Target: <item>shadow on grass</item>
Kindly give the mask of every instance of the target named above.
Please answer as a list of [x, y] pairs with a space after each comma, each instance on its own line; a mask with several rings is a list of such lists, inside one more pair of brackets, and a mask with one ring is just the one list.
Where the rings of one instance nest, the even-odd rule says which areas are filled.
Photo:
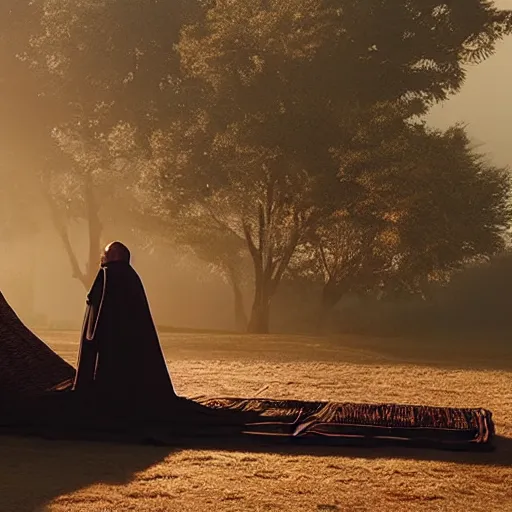
[[98, 483], [122, 485], [130, 482], [136, 473], [143, 471], [163, 461], [166, 457], [183, 449], [192, 450], [239, 451], [264, 454], [273, 454], [291, 456], [340, 457], [374, 459], [394, 459], [456, 463], [461, 464], [512, 467], [512, 439], [500, 437], [495, 438], [494, 451], [471, 452], [428, 449], [419, 447], [395, 446], [378, 444], [330, 445], [309, 442], [298, 444], [288, 439], [277, 442], [259, 438], [235, 441], [226, 439], [195, 439], [178, 442], [173, 446], [156, 446], [125, 444], [114, 444], [103, 442], [51, 441], [34, 438], [0, 437], [0, 510], [12, 512], [25, 511], [43, 511], [46, 504], [58, 497]]
[[161, 447], [64, 441], [50, 441], [33, 438], [0, 437], [0, 510], [7, 512], [32, 512], [44, 510], [46, 504], [61, 495], [76, 491], [97, 483], [104, 483], [121, 485], [129, 482], [136, 473], [144, 470], [160, 462], [173, 450]]
[[368, 441], [357, 440], [352, 442], [342, 440], [337, 443], [320, 438], [316, 440], [304, 438], [300, 441], [296, 439], [283, 438], [279, 441], [271, 441], [262, 439], [227, 441], [221, 440], [189, 440], [178, 445], [184, 449], [196, 449], [273, 454], [293, 456], [340, 457], [374, 459], [397, 459], [423, 461], [433, 461], [486, 466], [512, 467], [512, 438], [497, 436], [491, 446], [484, 446], [470, 450], [441, 448], [433, 446], [392, 442], [386, 442], [382, 440]]

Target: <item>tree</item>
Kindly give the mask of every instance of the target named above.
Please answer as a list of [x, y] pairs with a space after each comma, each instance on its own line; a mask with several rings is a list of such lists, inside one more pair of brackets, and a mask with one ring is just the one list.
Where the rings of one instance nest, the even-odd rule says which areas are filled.
[[[431, 104], [458, 90], [464, 80], [464, 64], [481, 61], [492, 53], [495, 43], [511, 30], [511, 13], [497, 10], [486, 0], [458, 0], [448, 4], [434, 0], [401, 0], [397, 2], [342, 0], [219, 0], [215, 2], [180, 0], [171, 5], [159, 0], [142, 0], [128, 4], [121, 0], [47, 0], [34, 6], [33, 2], [17, 4], [34, 9], [40, 29], [29, 31], [30, 48], [19, 52], [40, 85], [39, 95], [51, 108], [42, 133], [70, 157], [62, 161], [50, 150], [45, 183], [50, 183], [50, 199], [62, 210], [53, 193], [71, 182], [93, 216], [86, 217], [95, 234], [91, 238], [90, 267], [100, 225], [96, 180], [104, 181], [122, 160], [109, 151], [111, 135], [123, 126], [142, 152], [152, 151], [158, 191], [169, 204], [162, 211], [175, 211], [186, 220], [198, 215], [198, 226], [218, 225], [221, 232], [243, 242], [254, 268], [255, 294], [249, 329], [260, 332], [268, 331], [270, 303], [297, 246], [313, 232], [322, 218], [352, 203], [363, 189], [356, 181], [339, 180], [337, 147], [351, 153], [366, 141], [354, 141], [353, 133], [379, 112], [375, 105], [386, 105], [403, 113], [401, 121], [425, 112]], [[201, 245], [211, 242], [203, 235]]]
[[[42, 190], [50, 209], [52, 219], [63, 244], [71, 264], [73, 277], [79, 280], [87, 290], [90, 287], [96, 274], [104, 233], [104, 222], [108, 221], [119, 229], [129, 218], [133, 221], [134, 210], [130, 207], [133, 200], [133, 189], [138, 181], [137, 160], [134, 150], [135, 144], [132, 130], [129, 125], [120, 124], [113, 129], [108, 137], [98, 136], [92, 141], [86, 142], [77, 132], [54, 129], [53, 133], [55, 142], [62, 153], [68, 157], [65, 167], [59, 165], [46, 167], [42, 173]], [[69, 226], [85, 221], [87, 231], [88, 249], [85, 267], [82, 267], [71, 237]]]
[[[256, 332], [267, 332], [270, 301], [280, 282], [297, 245], [321, 213], [321, 208], [315, 208], [312, 189], [319, 188], [322, 177], [317, 178], [302, 171], [293, 177], [280, 172], [279, 165], [281, 155], [272, 156], [263, 148], [239, 147], [226, 133], [223, 141], [219, 140], [211, 158], [225, 167], [225, 184], [221, 187], [207, 184], [199, 195], [193, 183], [198, 177], [186, 171], [182, 173], [182, 166], [195, 165], [187, 160], [183, 153], [174, 153], [170, 148], [176, 144], [193, 146], [195, 142], [184, 140], [189, 135], [177, 125], [167, 132], [165, 143], [160, 140], [154, 152], [163, 152], [168, 157], [161, 162], [160, 177], [169, 193], [168, 199], [175, 216], [181, 220], [189, 231], [194, 224], [190, 221], [192, 215], [197, 226], [208, 226], [203, 238], [210, 243], [221, 233], [231, 241], [238, 253], [242, 241], [253, 262], [255, 282], [255, 296], [249, 329]], [[235, 168], [228, 163], [230, 159], [243, 161], [232, 154], [239, 152], [248, 159], [249, 167], [241, 163]], [[220, 265], [227, 266], [233, 257], [232, 248], [225, 246]], [[178, 157], [169, 163], [170, 155]], [[172, 174], [167, 171], [172, 168]]]
[[407, 176], [402, 181], [401, 196], [396, 203], [393, 220], [399, 241], [398, 250], [389, 273], [399, 279], [395, 286], [402, 290], [404, 285], [414, 293], [424, 293], [426, 283], [448, 281], [453, 272], [473, 261], [480, 261], [501, 252], [505, 246], [506, 236], [512, 217], [510, 176], [507, 169], [498, 168], [486, 162], [483, 156], [474, 150], [463, 127], [454, 127], [444, 132], [426, 129], [418, 125], [413, 131], [407, 144], [408, 163], [406, 168]]
[[481, 60], [492, 52], [496, 41], [511, 29], [510, 13], [496, 10], [485, 1], [457, 2], [449, 8], [442, 2], [411, 2], [291, 0], [285, 1], [220, 0], [211, 5], [203, 21], [184, 28], [178, 47], [183, 71], [191, 92], [186, 116], [174, 120], [158, 134], [156, 145], [160, 167], [160, 186], [172, 193], [172, 200], [216, 220], [225, 228], [244, 241], [253, 261], [255, 292], [249, 330], [256, 332], [268, 332], [270, 303], [297, 247], [315, 229], [318, 221], [351, 201], [352, 183], [341, 184], [333, 151], [354, 141], [353, 133], [380, 104], [395, 107], [404, 112], [401, 122], [413, 115], [424, 113], [431, 104], [458, 90], [464, 79], [464, 63]]
[[[166, 105], [159, 101], [159, 111], [154, 107], [163, 90], [172, 86], [178, 63], [173, 46], [177, 40], [182, 23], [195, 13], [199, 6], [195, 1], [175, 1], [171, 8], [164, 2], [149, 0], [127, 4], [122, 1], [69, 1], [45, 0], [40, 3], [18, 2], [9, 10], [9, 18], [21, 23], [23, 14], [31, 13], [31, 25], [23, 26], [22, 36], [13, 28], [5, 41], [9, 57], [29, 80], [35, 97], [46, 108], [41, 129], [45, 149], [33, 148], [37, 163], [33, 177], [38, 176], [54, 222], [70, 261], [74, 276], [87, 288], [91, 284], [100, 249], [104, 223], [119, 220], [120, 207], [108, 209], [114, 197], [119, 201], [129, 186], [137, 182], [137, 165], [127, 165], [134, 158], [132, 142], [136, 141], [139, 148], [145, 148], [149, 128], [175, 108], [177, 100]], [[86, 223], [89, 249], [84, 269], [80, 264], [80, 258], [70, 236], [69, 226], [78, 220]], [[124, 194], [124, 214], [136, 215]], [[111, 147], [123, 143], [123, 138], [127, 139], [129, 148]], [[12, 43], [14, 36], [19, 44], [14, 48]], [[141, 225], [142, 219], [137, 215], [136, 222]]]
[[364, 294], [375, 288], [380, 273], [384, 267], [385, 260], [383, 252], [384, 246], [380, 240], [378, 228], [371, 224], [367, 225], [359, 219], [352, 218], [346, 210], [335, 212], [319, 224], [309, 240], [298, 248], [289, 269], [289, 273], [292, 278], [305, 278], [311, 281], [319, 281], [322, 285], [322, 289], [317, 327], [321, 330], [325, 323], [332, 308], [346, 295], [351, 293]]
[[365, 202], [359, 202], [353, 213], [340, 212], [317, 230], [311, 244], [315, 251], [309, 253], [320, 267], [325, 279], [323, 305], [329, 309], [348, 291], [380, 289], [388, 294], [404, 293], [425, 295], [431, 284], [447, 282], [454, 273], [472, 261], [481, 261], [501, 252], [505, 248], [506, 236], [512, 217], [512, 208], [510, 204], [511, 184], [507, 169], [496, 168], [486, 162], [472, 147], [463, 127], [453, 127], [445, 132], [429, 129], [420, 123], [405, 127], [401, 134], [347, 158], [347, 153], [342, 150], [344, 179], [354, 180], [360, 185]]
[[183, 23], [195, 21], [201, 12], [201, 3], [194, 0], [175, 0], [171, 4], [158, 0], [140, 0], [128, 3], [123, 0], [44, 0], [39, 29], [31, 39], [31, 58], [35, 68], [45, 80], [51, 79], [54, 95], [74, 110], [68, 120], [75, 130], [80, 129], [83, 138], [89, 143], [96, 134], [107, 134], [121, 122], [137, 128], [138, 142], [143, 145], [149, 132], [161, 118], [167, 118], [177, 107], [179, 96], [170, 102], [169, 94], [163, 98], [163, 92], [175, 93], [179, 76], [179, 61], [174, 47], [178, 40]]
[[246, 249], [242, 239], [236, 235], [221, 222], [217, 222], [213, 219], [204, 226], [205, 216], [197, 216], [188, 211], [188, 220], [180, 215], [179, 220], [184, 226], [174, 226], [174, 241], [179, 246], [189, 248], [196, 257], [210, 265], [215, 273], [221, 275], [229, 285], [233, 291], [234, 318], [235, 326], [238, 331], [246, 331], [248, 326], [248, 320], [245, 308], [243, 289], [248, 280], [248, 266]]

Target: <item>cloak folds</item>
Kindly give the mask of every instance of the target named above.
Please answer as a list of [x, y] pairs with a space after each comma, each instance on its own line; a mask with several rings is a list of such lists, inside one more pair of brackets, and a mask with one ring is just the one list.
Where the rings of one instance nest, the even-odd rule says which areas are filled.
[[82, 330], [77, 374], [74, 385], [75, 391], [95, 395], [101, 400], [123, 409], [146, 408], [163, 404], [161, 401], [176, 397], [161, 348], [143, 285], [137, 273], [127, 262], [111, 262], [103, 266], [98, 273], [87, 299], [87, 306]]

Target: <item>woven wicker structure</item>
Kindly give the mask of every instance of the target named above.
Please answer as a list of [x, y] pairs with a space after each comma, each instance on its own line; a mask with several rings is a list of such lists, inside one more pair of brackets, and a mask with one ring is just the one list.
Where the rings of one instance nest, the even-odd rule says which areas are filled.
[[45, 391], [71, 382], [74, 377], [75, 369], [54, 352], [25, 326], [9, 305], [0, 292], [0, 399], [10, 399], [14, 396], [22, 396], [38, 394]]
[[363, 440], [390, 441], [409, 443], [444, 445], [452, 447], [471, 448], [490, 444], [495, 434], [495, 429], [491, 412], [485, 409], [450, 408], [391, 404], [367, 404], [259, 399], [221, 398], [203, 398], [200, 403], [215, 410], [229, 410], [258, 415], [258, 420], [249, 422], [245, 428], [245, 434], [251, 435], [287, 437], [298, 439], [315, 439], [330, 443], [351, 441], [356, 443]]

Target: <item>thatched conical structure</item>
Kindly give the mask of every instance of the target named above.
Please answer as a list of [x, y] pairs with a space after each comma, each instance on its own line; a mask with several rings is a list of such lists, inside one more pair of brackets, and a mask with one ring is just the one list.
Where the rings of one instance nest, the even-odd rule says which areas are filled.
[[13, 396], [37, 394], [61, 385], [71, 382], [75, 374], [75, 369], [54, 352], [41, 340], [27, 328], [9, 305], [0, 292], [0, 399], [12, 398]]

